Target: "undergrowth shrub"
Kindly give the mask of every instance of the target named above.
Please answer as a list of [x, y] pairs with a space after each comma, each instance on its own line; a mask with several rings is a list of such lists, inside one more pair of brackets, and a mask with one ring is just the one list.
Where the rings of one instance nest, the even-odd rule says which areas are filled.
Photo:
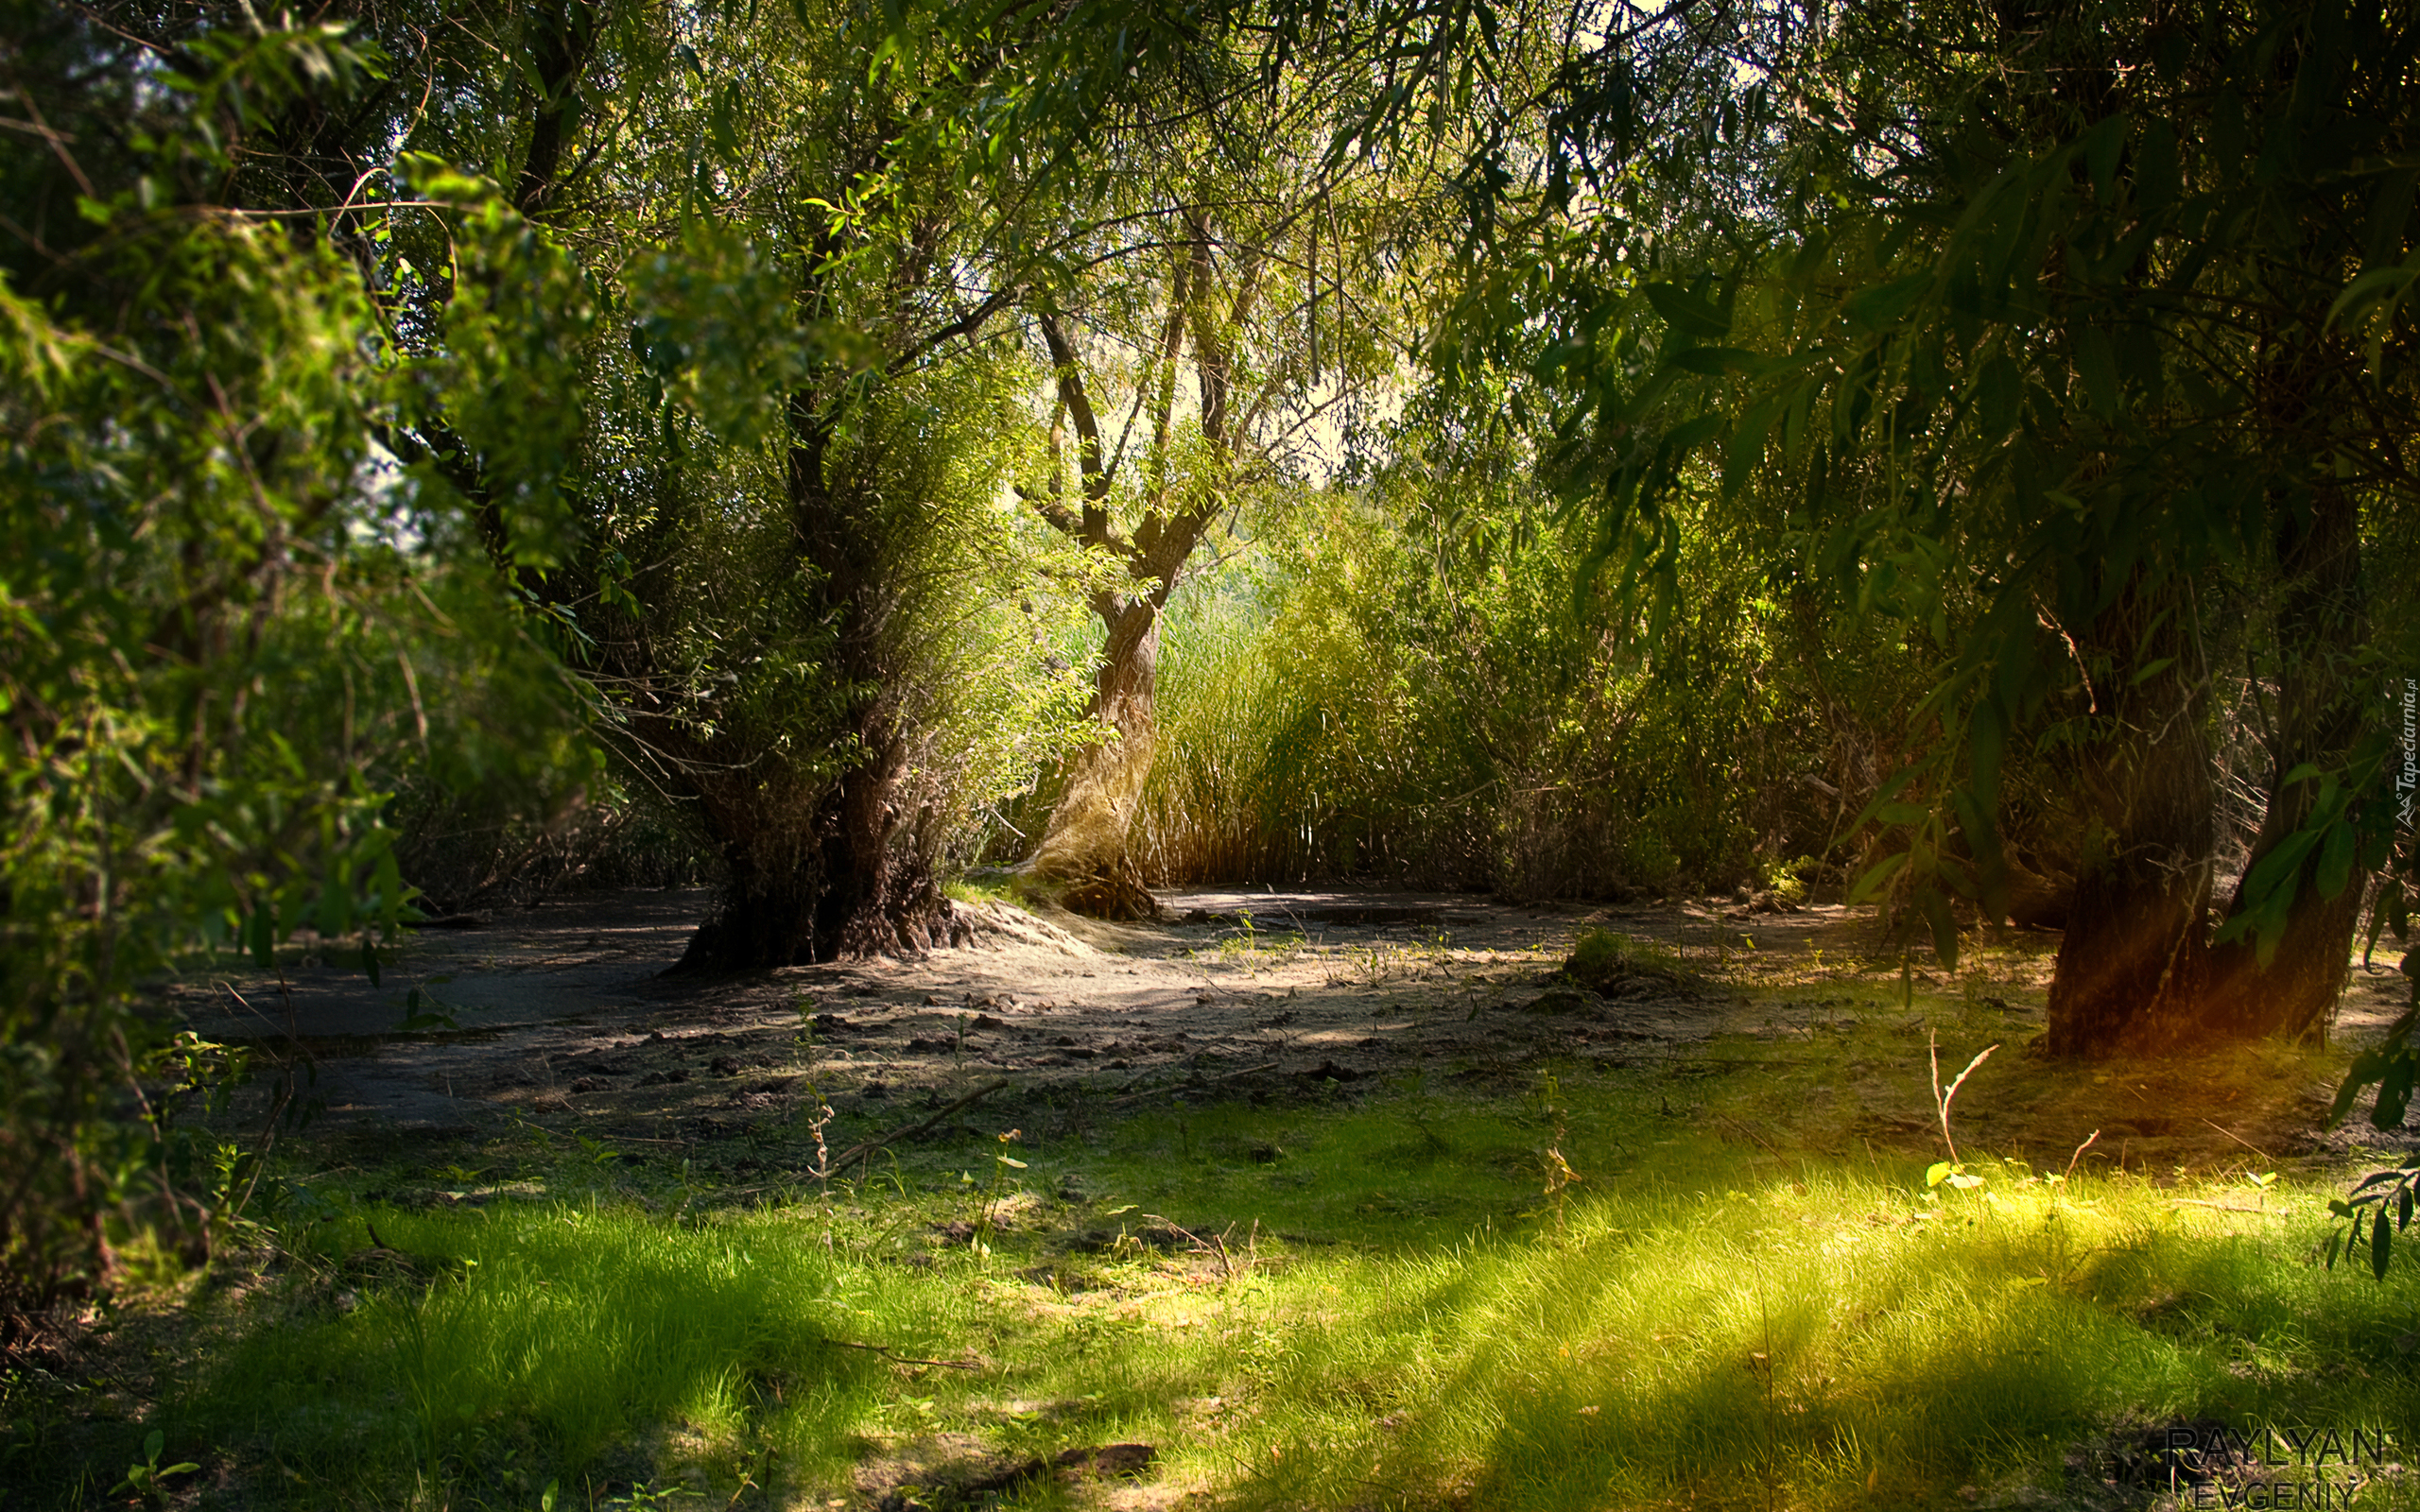
[[1426, 491], [1377, 490], [1309, 499], [1257, 551], [1187, 585], [1171, 605], [1160, 681], [1161, 750], [1139, 816], [1140, 852], [1159, 883], [1354, 876], [1548, 898], [1731, 885], [1833, 846], [1836, 816], [1819, 793], [1834, 732], [1806, 712], [1815, 700], [1781, 607], [1762, 593], [1755, 562], [1719, 534], [1702, 531], [1684, 547], [1682, 573], [1697, 614], [1658, 625], [1642, 620], [1610, 582], [1574, 593], [1574, 548], [1534, 505], [1512, 500], [1493, 515], [1455, 515]]

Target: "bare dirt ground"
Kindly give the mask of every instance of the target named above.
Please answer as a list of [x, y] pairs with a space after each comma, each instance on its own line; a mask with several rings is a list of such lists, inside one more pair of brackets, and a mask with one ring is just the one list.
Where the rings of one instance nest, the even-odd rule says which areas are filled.
[[[1954, 974], [1888, 940], [1872, 912], [1829, 905], [1774, 914], [1721, 899], [1633, 908], [1511, 905], [1487, 897], [1370, 891], [1197, 891], [1163, 894], [1163, 922], [1123, 926], [977, 902], [977, 942], [916, 959], [861, 961], [720, 978], [665, 975], [712, 901], [699, 891], [597, 894], [493, 916], [475, 927], [420, 930], [372, 988], [356, 965], [303, 958], [282, 971], [186, 981], [168, 989], [168, 1006], [207, 1038], [308, 1055], [322, 1128], [375, 1139], [479, 1138], [515, 1125], [677, 1144], [793, 1125], [821, 1096], [836, 1109], [829, 1148], [893, 1135], [978, 1092], [985, 1123], [1080, 1107], [1097, 1116], [1174, 1100], [1266, 1099], [1367, 1090], [1417, 1070], [1427, 1083], [1507, 1088], [1558, 1057], [1645, 1073], [1824, 1062], [1824, 1107], [1851, 1108], [1796, 1142], [1830, 1154], [1929, 1139], [1931, 1108], [1906, 1095], [1904, 1066], [1869, 1053], [1876, 1031], [1909, 1040], [1921, 1076], [1924, 1030], [1939, 1023], [1958, 1063], [1988, 1039], [2014, 1051], [2038, 1030], [2056, 936], [2020, 932], [1972, 950]], [[2321, 1130], [2327, 1066], [2239, 1049], [2068, 1075], [2025, 1074], [2005, 1058], [1959, 1103], [1984, 1143], [2061, 1151], [2099, 1128], [2109, 1158], [2135, 1167], [2213, 1162], [2250, 1149], [2271, 1160], [2400, 1145], [2398, 1136]], [[1582, 933], [1602, 927], [1651, 945], [1680, 974], [1644, 974], [1599, 997], [1554, 974]], [[2407, 999], [2399, 975], [2357, 971], [2337, 1026], [2340, 1043], [2374, 1040]], [[1771, 1151], [1788, 1145], [1792, 1108], [1741, 1133]]]

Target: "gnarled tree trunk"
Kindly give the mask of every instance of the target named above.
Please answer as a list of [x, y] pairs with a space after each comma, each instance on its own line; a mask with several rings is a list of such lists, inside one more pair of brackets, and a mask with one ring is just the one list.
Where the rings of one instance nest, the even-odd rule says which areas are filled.
[[834, 487], [826, 472], [830, 425], [802, 396], [791, 404], [792, 445], [786, 462], [790, 526], [810, 570], [811, 611], [839, 626], [831, 659], [836, 682], [861, 690], [845, 721], [856, 760], [836, 777], [820, 777], [761, 750], [700, 752], [681, 765], [696, 785], [706, 827], [721, 843], [728, 874], [717, 912], [693, 937], [679, 971], [748, 971], [856, 956], [919, 953], [952, 937], [952, 907], [940, 889], [921, 793], [912, 782], [914, 734], [895, 705], [899, 650], [891, 642], [897, 521], [883, 517], [881, 501]]
[[1070, 762], [1064, 791], [1027, 868], [1033, 877], [1061, 887], [1060, 901], [1074, 911], [1109, 919], [1148, 919], [1157, 912], [1128, 842], [1155, 750], [1154, 690], [1160, 630], [1159, 606], [1149, 596], [1128, 601], [1113, 617], [1094, 696], [1094, 712], [1112, 737], [1087, 747]]
[[1217, 287], [1210, 232], [1194, 218], [1191, 245], [1172, 275], [1168, 309], [1155, 359], [1156, 390], [1144, 515], [1129, 536], [1118, 532], [1109, 508], [1114, 460], [1104, 457], [1100, 429], [1077, 352], [1054, 312], [1044, 310], [1038, 320], [1056, 372], [1061, 410], [1076, 424], [1081, 485], [1080, 511], [1065, 507], [1057, 476], [1048, 496], [1028, 498], [1046, 521], [1082, 544], [1123, 559], [1129, 582], [1122, 592], [1100, 592], [1092, 602], [1108, 633], [1090, 711], [1108, 736], [1071, 761], [1064, 791], [1025, 871], [1073, 910], [1111, 919], [1150, 918], [1158, 912], [1131, 850], [1131, 832], [1156, 750], [1155, 681], [1162, 612], [1193, 550], [1219, 510], [1220, 496], [1207, 490], [1180, 504], [1171, 499], [1168, 468], [1175, 371], [1190, 324], [1195, 351], [1202, 437], [1219, 455], [1236, 444], [1230, 413], [1233, 370], [1227, 331], [1248, 318], [1257, 284], [1257, 261], [1247, 255], [1239, 270], [1233, 311], [1223, 321], [1212, 309]]
[[[2289, 512], [2280, 531], [2277, 555], [2285, 588], [2276, 625], [2281, 662], [2267, 807], [2245, 874], [2294, 835], [2312, 817], [2320, 783], [2283, 781], [2306, 763], [2326, 769], [2342, 764], [2361, 737], [2368, 715], [2369, 685], [2350, 663], [2350, 649], [2365, 643], [2368, 627], [2360, 574], [2359, 508], [2345, 490], [2329, 488], [2314, 491], [2308, 513]], [[2253, 938], [2236, 938], [2213, 948], [2209, 1020], [2232, 1032], [2301, 1038], [2325, 1030], [2346, 980], [2363, 891], [2356, 880], [2329, 897], [2320, 890], [2321, 849], [2314, 846], [2296, 869], [2285, 933], [2270, 963], [2262, 966]], [[2231, 922], [2251, 903], [2240, 882], [2228, 910]]]
[[[2153, 1043], [2177, 1035], [2196, 1019], [2204, 983], [2214, 844], [2210, 763], [2205, 728], [2206, 682], [2187, 644], [2177, 589], [2151, 590], [2137, 576], [2087, 637], [2111, 669], [2095, 691], [2094, 737], [2082, 752], [2081, 798], [2091, 823], [2048, 997], [2045, 1053], [2083, 1057]], [[2137, 682], [2135, 668], [2171, 658], [2164, 669]]]

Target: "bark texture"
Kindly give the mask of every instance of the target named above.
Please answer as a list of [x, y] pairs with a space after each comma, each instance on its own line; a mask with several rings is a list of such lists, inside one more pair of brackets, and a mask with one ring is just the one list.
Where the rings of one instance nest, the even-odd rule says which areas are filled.
[[708, 829], [722, 842], [728, 879], [717, 914], [693, 938], [680, 970], [743, 971], [856, 956], [919, 953], [950, 940], [955, 919], [937, 875], [934, 829], [924, 791], [914, 780], [916, 732], [897, 704], [905, 670], [893, 627], [901, 612], [899, 562], [892, 558], [902, 532], [876, 491], [836, 486], [829, 475], [830, 425], [804, 394], [793, 401], [786, 477], [791, 536], [804, 562], [800, 616], [838, 626], [830, 658], [836, 685], [852, 691], [844, 713], [845, 756], [836, 773], [765, 758], [761, 750], [700, 751], [677, 765], [697, 786]]
[[[2360, 574], [2359, 510], [2345, 490], [2330, 488], [2314, 491], [2308, 510], [2286, 510], [2276, 550], [2284, 592], [2277, 618], [2279, 675], [2265, 816], [2252, 848], [2246, 874], [2292, 837], [2313, 816], [2320, 788], [2318, 782], [2284, 782], [2298, 765], [2340, 766], [2364, 733], [2370, 689], [2350, 662], [2350, 648], [2366, 643], [2368, 627]], [[2330, 897], [2321, 890], [2321, 849], [2313, 847], [2297, 868], [2284, 936], [2265, 967], [2249, 936], [2231, 940], [2213, 948], [2209, 1020], [2231, 1032], [2301, 1039], [2325, 1033], [2347, 978], [2363, 890], [2357, 877]], [[2245, 914], [2252, 902], [2240, 883], [2228, 907], [2230, 922]]]
[[1128, 843], [1155, 753], [1154, 693], [1160, 627], [1159, 607], [1147, 599], [1127, 605], [1113, 620], [1092, 702], [1092, 715], [1105, 725], [1113, 737], [1084, 749], [1069, 765], [1065, 789], [1028, 866], [1032, 876], [1063, 885], [1060, 902], [1076, 912], [1120, 919], [1150, 918], [1157, 912]]
[[[2048, 998], [2044, 1052], [2060, 1057], [2088, 1056], [2150, 1045], [2181, 1032], [2199, 1013], [2206, 963], [2205, 919], [2212, 888], [2213, 795], [2206, 730], [2206, 681], [2187, 644], [2177, 586], [2150, 588], [2137, 576], [2088, 637], [2100, 665], [2115, 668], [2094, 692], [2093, 734], [2081, 753], [2080, 799], [2091, 822]], [[2164, 671], [2137, 682], [2134, 668], [2173, 657]]]

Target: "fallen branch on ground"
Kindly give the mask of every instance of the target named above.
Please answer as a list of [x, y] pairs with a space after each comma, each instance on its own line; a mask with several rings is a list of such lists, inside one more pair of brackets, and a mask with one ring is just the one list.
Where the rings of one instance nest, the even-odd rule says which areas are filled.
[[829, 1174], [837, 1174], [860, 1158], [870, 1159], [873, 1151], [891, 1143], [912, 1137], [933, 1127], [953, 1114], [992, 1093], [1011, 1085], [1008, 1080], [1001, 1078], [944, 1107], [920, 1122], [893, 1130], [854, 1145], [830, 1160], [826, 1169]]
[[967, 1370], [978, 1370], [980, 1366], [978, 1363], [905, 1356], [884, 1346], [826, 1337], [824, 1342], [832, 1346], [877, 1353], [896, 1363], [911, 1365], [939, 1366]]

